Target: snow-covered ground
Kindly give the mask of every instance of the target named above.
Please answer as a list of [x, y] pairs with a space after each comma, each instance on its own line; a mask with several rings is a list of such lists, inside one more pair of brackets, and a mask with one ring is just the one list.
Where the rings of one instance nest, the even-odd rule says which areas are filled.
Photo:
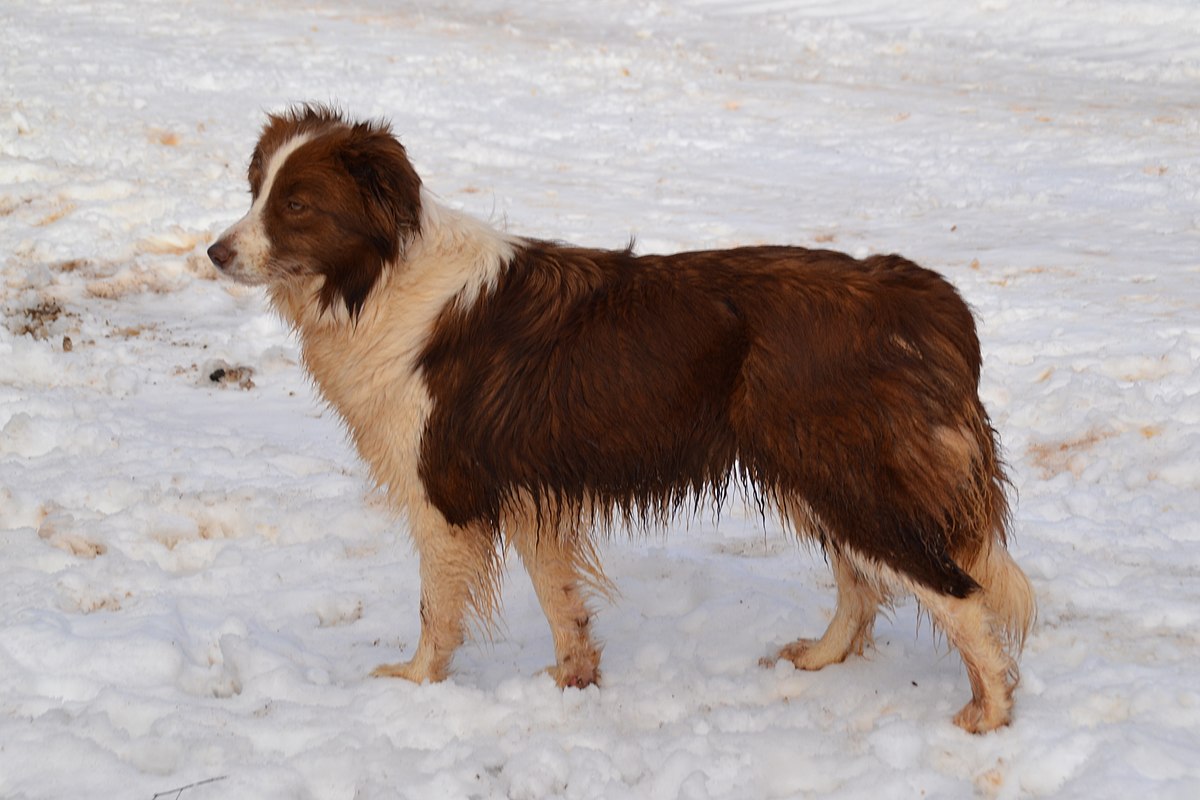
[[[439, 798], [1112, 797], [1197, 798], [1200, 786], [1200, 8], [1191, 0], [660, 0], [656, 2], [114, 2], [5, 2], [0, 9], [0, 798], [128, 798], [184, 798]], [[367, 490], [365, 471], [299, 371], [295, 345], [255, 292], [215, 280], [203, 248], [247, 207], [244, 168], [264, 113], [298, 100], [336, 101], [355, 115], [390, 117], [426, 182], [446, 201], [518, 232], [617, 247], [635, 233], [642, 251], [778, 242], [905, 254], [950, 276], [978, 311], [984, 350], [983, 394], [1005, 442], [1017, 491], [1015, 552], [1039, 591], [1041, 617], [1026, 650], [1013, 726], [974, 738], [949, 723], [969, 694], [965, 672], [906, 603], [878, 624], [875, 652], [816, 674], [758, 667], [758, 659], [789, 639], [822, 631], [834, 601], [823, 560], [736, 506], [721, 520], [684, 520], [667, 537], [611, 542], [606, 565], [623, 594], [597, 616], [606, 647], [604, 688], [561, 692], [538, 670], [553, 659], [548, 631], [524, 574], [514, 563], [498, 630], [460, 650], [453, 680], [425, 687], [367, 678], [372, 666], [411, 654], [418, 627], [416, 562], [402, 528]]]

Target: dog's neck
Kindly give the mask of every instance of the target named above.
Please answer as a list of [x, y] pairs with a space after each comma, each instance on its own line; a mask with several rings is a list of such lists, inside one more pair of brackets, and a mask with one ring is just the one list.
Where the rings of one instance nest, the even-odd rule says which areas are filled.
[[[324, 277], [312, 276], [274, 284], [267, 291], [273, 308], [298, 334], [303, 361], [325, 400], [345, 421], [360, 452], [376, 476], [416, 473], [395, 469], [392, 459], [413, 457], [430, 400], [416, 365], [440, 314], [453, 303], [467, 307], [493, 287], [500, 271], [510, 262], [520, 242], [464, 214], [445, 208], [428, 198], [424, 208], [421, 235], [407, 247], [399, 262], [389, 265], [369, 295], [356, 319], [341, 305], [322, 309], [319, 298]], [[389, 487], [389, 492], [409, 490], [405, 487]]]
[[336, 302], [323, 309], [318, 301], [325, 278], [321, 276], [305, 276], [270, 285], [268, 295], [272, 306], [288, 324], [299, 332], [302, 341], [322, 331], [332, 334], [336, 328], [350, 334], [377, 321], [398, 323], [408, 327], [409, 312], [417, 312], [418, 320], [432, 323], [432, 318], [421, 311], [438, 313], [452, 300], [463, 306], [470, 305], [481, 294], [493, 288], [499, 271], [511, 261], [522, 240], [504, 233], [466, 214], [443, 206], [429, 193], [422, 190], [421, 232], [413, 241], [405, 244], [397, 261], [386, 266], [367, 298], [358, 319], [353, 319], [344, 305]]

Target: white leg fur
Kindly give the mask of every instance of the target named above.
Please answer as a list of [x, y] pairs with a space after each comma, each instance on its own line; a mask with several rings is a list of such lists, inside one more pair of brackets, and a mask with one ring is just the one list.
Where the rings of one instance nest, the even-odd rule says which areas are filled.
[[841, 660], [870, 640], [870, 625], [879, 606], [894, 593], [911, 592], [962, 657], [972, 689], [972, 699], [955, 715], [954, 723], [970, 733], [984, 733], [1010, 723], [1013, 692], [1020, 677], [1013, 653], [1018, 650], [1033, 620], [1034, 602], [1030, 583], [1002, 546], [989, 547], [970, 572], [984, 588], [964, 599], [947, 596], [907, 579], [892, 570], [849, 550], [830, 556], [838, 582], [838, 605], [828, 630], [819, 641], [801, 640], [785, 647], [779, 654], [803, 669], [818, 669]]
[[944, 596], [921, 586], [913, 586], [917, 598], [962, 657], [972, 689], [972, 699], [954, 716], [954, 723], [970, 733], [984, 733], [1008, 724], [1011, 720], [1012, 694], [1016, 684], [1016, 663], [1004, 650], [993, 628], [992, 616], [979, 593], [963, 599]]
[[500, 574], [500, 559], [494, 542], [486, 532], [467, 529], [452, 529], [433, 507], [425, 505], [415, 510], [410, 508], [410, 519], [420, 560], [421, 593], [420, 608], [420, 635], [415, 655], [408, 662], [381, 665], [371, 673], [376, 677], [397, 677], [416, 682], [436, 682], [447, 678], [453, 653], [465, 639], [465, 620], [471, 614], [486, 626], [497, 606]]
[[843, 662], [851, 653], [862, 655], [866, 646], [873, 643], [872, 629], [880, 605], [885, 602], [885, 595], [881, 592], [877, 581], [866, 580], [849, 561], [835, 552], [830, 552], [828, 556], [837, 582], [837, 603], [834, 616], [820, 640], [800, 639], [782, 648], [774, 660], [782, 659], [790, 661], [799, 669], [818, 670], [830, 664]]
[[555, 535], [552, 531], [538, 537], [536, 526], [524, 525], [510, 533], [510, 539], [530, 576], [537, 597], [551, 627], [557, 664], [548, 670], [559, 686], [582, 688], [600, 682], [600, 650], [590, 635], [591, 613], [585, 600], [589, 590], [595, 583], [598, 569], [590, 555], [590, 545], [581, 547], [573, 535]]

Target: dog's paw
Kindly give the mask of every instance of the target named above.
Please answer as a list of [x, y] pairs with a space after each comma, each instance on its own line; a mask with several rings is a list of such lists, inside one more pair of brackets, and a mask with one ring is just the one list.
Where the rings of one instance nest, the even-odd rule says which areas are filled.
[[972, 734], [982, 734], [1008, 725], [1011, 721], [1011, 702], [1007, 705], [993, 702], [987, 702], [977, 699], [973, 699], [963, 707], [953, 719], [955, 725]]
[[599, 685], [600, 677], [598, 670], [589, 670], [583, 671], [579, 670], [563, 669], [559, 667], [551, 667], [546, 670], [554, 679], [557, 686], [563, 689], [570, 688], [583, 689], [593, 685]]
[[860, 633], [844, 647], [839, 644], [831, 644], [827, 638], [819, 639], [799, 639], [783, 647], [774, 657], [761, 659], [760, 664], [770, 667], [781, 660], [789, 661], [798, 669], [809, 671], [816, 671], [830, 665], [843, 662], [852, 654], [862, 655], [866, 646], [871, 640], [869, 633]]
[[600, 672], [597, 660], [568, 658], [564, 662], [548, 667], [543, 671], [554, 679], [557, 686], [562, 689], [571, 688], [583, 689], [589, 686], [600, 684]]
[[807, 639], [800, 639], [781, 648], [775, 656], [761, 659], [760, 664], [765, 667], [773, 667], [777, 662], [782, 660], [790, 662], [798, 669], [810, 671], [819, 670], [836, 661], [823, 655], [818, 647], [819, 640]]
[[437, 682], [444, 679], [445, 675], [434, 675], [417, 665], [415, 661], [410, 661], [391, 664], [382, 664], [371, 671], [371, 677], [378, 678], [399, 678], [420, 684], [426, 682]]

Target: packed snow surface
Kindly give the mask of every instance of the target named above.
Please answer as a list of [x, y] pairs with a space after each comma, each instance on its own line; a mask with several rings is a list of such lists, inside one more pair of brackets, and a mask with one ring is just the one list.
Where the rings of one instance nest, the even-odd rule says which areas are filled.
[[[366, 2], [27, 2], [0, 5], [0, 798], [452, 798], [1113, 797], [1194, 798], [1200, 795], [1200, 10], [1192, 0], [757, 0]], [[1015, 551], [1041, 600], [1010, 728], [973, 738], [949, 722], [970, 694], [964, 669], [908, 602], [878, 622], [874, 651], [815, 674], [757, 662], [792, 637], [820, 634], [833, 610], [833, 584], [823, 559], [736, 503], [717, 521], [704, 512], [660, 536], [616, 537], [604, 547], [608, 572], [622, 592], [596, 616], [605, 645], [604, 687], [560, 692], [540, 669], [553, 660], [549, 633], [520, 565], [511, 564], [501, 621], [460, 650], [451, 680], [428, 687], [366, 677], [374, 665], [411, 656], [418, 632], [417, 565], [404, 529], [374, 493], [335, 416], [320, 403], [298, 364], [296, 344], [257, 292], [217, 280], [203, 250], [248, 204], [244, 170], [264, 114], [300, 100], [335, 102], [355, 116], [389, 117], [428, 186], [448, 203], [515, 232], [615, 248], [635, 234], [642, 253], [769, 242], [902, 254], [948, 275], [978, 312], [984, 354], [983, 395], [1005, 444], [1015, 486]]]

